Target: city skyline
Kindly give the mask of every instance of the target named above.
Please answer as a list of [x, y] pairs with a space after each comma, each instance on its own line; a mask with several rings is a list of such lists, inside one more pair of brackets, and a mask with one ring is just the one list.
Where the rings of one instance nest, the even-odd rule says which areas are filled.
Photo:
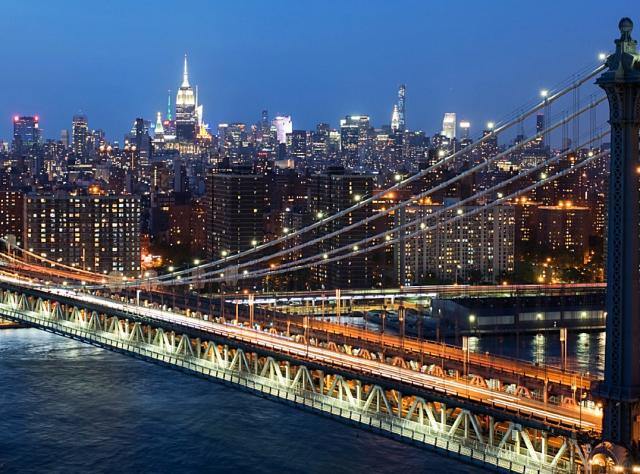
[[[56, 35], [56, 43], [45, 42], [51, 23], [58, 27], [74, 21], [73, 1], [58, 9], [29, 2], [7, 7], [21, 20], [7, 27], [5, 35], [23, 38], [6, 56], [12, 72], [0, 78], [0, 116], [7, 117], [0, 125], [0, 138], [11, 138], [11, 116], [39, 115], [45, 138], [58, 138], [62, 128], [70, 128], [72, 115], [82, 112], [88, 116], [90, 128], [105, 129], [108, 139], [120, 141], [138, 115], [153, 121], [157, 111], [165, 111], [167, 90], [176, 95], [184, 53], [189, 54], [191, 81], [199, 85], [200, 99], [206, 110], [206, 120], [214, 130], [219, 122], [258, 122], [263, 108], [274, 114], [292, 115], [295, 129], [312, 129], [321, 121], [337, 127], [340, 118], [350, 114], [367, 114], [375, 126], [389, 124], [398, 85], [407, 85], [407, 128], [436, 132], [444, 112], [457, 112], [461, 119], [470, 120], [472, 133], [477, 134], [487, 120], [500, 120], [513, 104], [529, 101], [540, 88], [554, 86], [560, 70], [566, 76], [596, 61], [598, 52], [611, 48], [606, 34], [591, 26], [606, 20], [589, 14], [590, 9], [577, 10], [572, 14], [577, 27], [559, 43], [554, 36], [569, 15], [545, 18], [544, 5], [523, 10], [517, 18], [508, 10], [490, 15], [468, 2], [445, 8], [408, 2], [393, 6], [377, 2], [368, 3], [366, 9], [346, 5], [337, 16], [334, 8], [315, 11], [312, 19], [299, 5], [282, 1], [272, 10], [254, 2], [217, 9], [203, 3], [196, 6], [199, 12], [211, 12], [216, 28], [207, 27], [205, 20], [180, 21], [186, 13], [173, 2], [158, 2], [152, 10], [143, 5], [130, 6], [123, 17], [117, 3], [101, 9], [98, 22], [75, 24], [71, 30]], [[615, 19], [630, 3], [622, 0], [601, 15]], [[387, 21], [395, 11], [405, 21], [401, 27]], [[166, 33], [184, 24], [178, 39], [166, 39]], [[511, 57], [521, 58], [518, 68], [507, 67]], [[545, 55], [545, 44], [553, 42], [554, 56]], [[369, 40], [386, 26], [382, 41]], [[131, 55], [131, 43], [139, 41], [139, 53]], [[121, 24], [117, 36], [110, 28], [117, 19]], [[47, 71], [47, 88], [39, 79]], [[175, 20], [166, 26], [169, 10]], [[503, 90], [518, 91], [512, 96], [505, 96]], [[501, 69], [501, 75], [481, 72]], [[574, 54], [592, 50], [593, 56]], [[75, 54], [60, 56], [60, 51], [71, 51]], [[474, 87], [466, 87], [472, 75]], [[575, 8], [562, 4], [561, 9]]]

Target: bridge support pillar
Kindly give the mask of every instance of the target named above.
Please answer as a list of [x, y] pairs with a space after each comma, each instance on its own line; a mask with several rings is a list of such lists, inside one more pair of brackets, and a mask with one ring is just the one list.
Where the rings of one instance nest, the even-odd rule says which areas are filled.
[[445, 404], [441, 403], [440, 406], [440, 420], [441, 428], [442, 432], [446, 432], [447, 422], [447, 409]]
[[495, 435], [495, 422], [493, 417], [489, 415], [488, 420], [488, 427], [489, 431], [488, 442], [489, 446], [493, 446], [495, 445], [494, 441]]
[[640, 208], [639, 178], [640, 84], [640, 55], [637, 51], [637, 42], [630, 37], [633, 25], [630, 19], [624, 18], [619, 23], [620, 39], [616, 40], [616, 50], [607, 60], [608, 69], [595, 82], [607, 93], [610, 109], [611, 142], [608, 208], [608, 231], [606, 353], [604, 382], [596, 389], [595, 394], [605, 400], [603, 427], [603, 439], [635, 452], [640, 438], [640, 368], [637, 363], [640, 358], [640, 253], [638, 233]]

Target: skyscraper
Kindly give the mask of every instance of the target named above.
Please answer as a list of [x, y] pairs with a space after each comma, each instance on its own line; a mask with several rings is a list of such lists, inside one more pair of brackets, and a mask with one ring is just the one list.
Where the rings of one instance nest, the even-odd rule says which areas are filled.
[[162, 116], [161, 112], [157, 112], [157, 116], [156, 121], [154, 128], [154, 138], [153, 142], [159, 147], [164, 142], [164, 127], [162, 121]]
[[272, 124], [276, 129], [278, 144], [286, 143], [288, 134], [291, 134], [293, 129], [291, 116], [278, 116], [273, 118]]
[[442, 135], [446, 137], [450, 140], [456, 139], [456, 128], [457, 124], [456, 117], [456, 113], [445, 113], [443, 120]]
[[80, 157], [85, 157], [88, 138], [88, 123], [86, 115], [77, 114], [79, 115], [74, 115], [72, 123], [72, 147], [73, 153]]
[[405, 121], [405, 98], [406, 88], [404, 84], [401, 84], [398, 91], [398, 100], [397, 104], [398, 114], [398, 126], [397, 130], [404, 132], [406, 128]]
[[223, 173], [216, 173], [212, 171], [208, 176], [206, 185], [207, 205], [207, 257], [215, 259], [240, 252], [255, 246], [262, 242], [264, 231], [265, 179], [263, 175], [252, 174], [250, 167], [238, 167], [229, 172]]
[[[374, 179], [373, 175], [356, 174], [346, 171], [341, 167], [331, 167], [325, 173], [312, 175], [308, 192], [310, 214], [315, 217], [332, 215], [353, 205], [373, 193]], [[316, 287], [328, 289], [335, 288], [364, 288], [372, 286], [373, 276], [373, 261], [371, 255], [361, 254], [345, 260], [340, 260], [312, 268], [312, 278]], [[313, 246], [313, 253], [322, 254], [346, 245], [355, 244], [373, 233], [371, 224], [365, 224], [356, 228], [327, 239], [323, 239]], [[319, 227], [314, 233], [314, 237], [327, 234], [350, 224], [368, 217], [372, 214], [372, 205], [368, 204], [344, 216]]]
[[359, 163], [363, 162], [368, 153], [369, 147], [369, 139], [370, 121], [369, 116], [363, 115], [350, 115], [340, 120], [340, 143], [343, 165], [346, 167], [356, 167]]
[[41, 135], [39, 127], [39, 120], [38, 116], [15, 116], [13, 122], [13, 143], [14, 149], [18, 152], [22, 152], [31, 148], [35, 145], [39, 145], [41, 142]]
[[391, 130], [394, 132], [398, 131], [400, 127], [400, 121], [399, 110], [397, 104], [393, 106], [393, 108], [391, 120]]
[[196, 136], [197, 117], [196, 110], [196, 100], [193, 88], [189, 85], [187, 58], [185, 53], [183, 75], [183, 80], [176, 97], [175, 123], [176, 131], [176, 139], [179, 141], [194, 141]]

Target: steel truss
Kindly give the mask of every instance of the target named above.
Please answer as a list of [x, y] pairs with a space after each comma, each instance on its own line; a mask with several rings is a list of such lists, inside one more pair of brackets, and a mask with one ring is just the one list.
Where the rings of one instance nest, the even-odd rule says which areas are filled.
[[374, 383], [369, 379], [350, 376], [277, 358], [270, 355], [170, 331], [150, 322], [143, 322], [117, 315], [105, 314], [83, 306], [29, 295], [3, 288], [0, 292], [0, 316], [68, 337], [147, 360], [167, 365], [185, 372], [231, 384], [266, 397], [276, 399], [363, 427], [390, 437], [440, 451], [500, 471], [536, 473], [578, 472], [581, 467], [589, 468], [590, 445], [552, 429], [539, 429], [539, 422], [530, 425], [475, 412], [462, 403], [443, 402], [441, 397], [406, 393]]

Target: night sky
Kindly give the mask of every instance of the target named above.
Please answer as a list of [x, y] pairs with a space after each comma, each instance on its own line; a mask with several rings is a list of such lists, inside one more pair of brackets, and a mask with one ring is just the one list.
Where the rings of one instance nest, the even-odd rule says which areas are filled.
[[481, 123], [499, 118], [576, 71], [596, 62], [598, 52], [612, 50], [620, 16], [630, 16], [638, 25], [632, 36], [640, 39], [640, 8], [637, 0], [433, 1], [324, 0], [320, 1], [138, 1], [22, 0], [2, 2], [0, 97], [0, 138], [11, 139], [11, 116], [39, 114], [46, 138], [59, 137], [60, 129], [70, 127], [72, 115], [80, 111], [88, 115], [90, 128], [103, 128], [110, 140], [120, 140], [136, 116], [154, 119], [156, 111], [165, 110], [167, 90], [179, 86], [184, 52], [189, 53], [191, 84], [198, 84], [206, 120], [215, 129], [218, 122], [256, 122], [263, 108], [274, 114], [292, 114], [295, 128], [310, 129], [323, 120], [337, 126], [339, 118], [347, 114], [369, 114], [375, 126], [388, 123], [398, 84], [407, 84], [407, 124], [410, 129], [440, 130], [443, 112], [452, 111], [471, 121], [476, 133]]

